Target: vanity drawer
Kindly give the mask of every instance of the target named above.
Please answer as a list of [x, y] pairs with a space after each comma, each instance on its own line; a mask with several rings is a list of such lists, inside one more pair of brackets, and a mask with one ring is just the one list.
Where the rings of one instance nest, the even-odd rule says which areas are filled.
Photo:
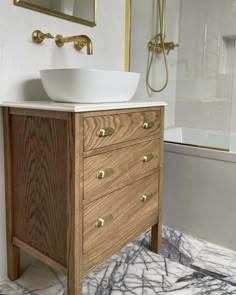
[[83, 244], [84, 260], [86, 263], [86, 273], [109, 257], [137, 236], [157, 222], [158, 214], [158, 191], [159, 175], [155, 174], [117, 191], [105, 197], [84, 206], [84, 240]]
[[84, 199], [88, 202], [90, 202], [136, 181], [140, 179], [153, 174], [159, 170], [159, 155], [160, 143], [158, 139], [154, 141], [150, 141], [123, 148], [113, 151], [89, 157], [84, 159]]
[[86, 151], [103, 147], [135, 139], [151, 136], [160, 137], [161, 114], [159, 109], [155, 111], [149, 111], [128, 113], [124, 113], [112, 115], [96, 116], [84, 118], [84, 150]]

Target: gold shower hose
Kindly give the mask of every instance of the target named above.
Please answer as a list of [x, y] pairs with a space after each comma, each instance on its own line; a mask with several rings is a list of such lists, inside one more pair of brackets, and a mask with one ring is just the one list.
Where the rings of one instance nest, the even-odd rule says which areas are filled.
[[[158, 0], [159, 21], [160, 29], [160, 33], [157, 34], [154, 38], [154, 48], [153, 48], [150, 61], [148, 57], [148, 65], [146, 77], [146, 82], [147, 86], [152, 92], [156, 92], [157, 93], [163, 91], [166, 87], [168, 83], [169, 79], [169, 73], [168, 69], [167, 58], [165, 50], [165, 28], [164, 30], [165, 24], [165, 16], [166, 4], [166, 0]], [[150, 73], [156, 51], [157, 46], [159, 39], [161, 45], [164, 58], [165, 67], [166, 73], [166, 79], [164, 85], [159, 89], [155, 89], [151, 86], [149, 81], [150, 77]]]

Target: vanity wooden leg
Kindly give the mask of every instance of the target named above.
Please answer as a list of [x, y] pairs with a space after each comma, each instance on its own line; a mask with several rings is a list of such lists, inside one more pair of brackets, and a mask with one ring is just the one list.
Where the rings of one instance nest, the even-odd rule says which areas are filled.
[[16, 280], [20, 275], [20, 249], [13, 245], [13, 240], [12, 242], [14, 228], [13, 223], [13, 205], [12, 182], [12, 157], [11, 152], [10, 135], [9, 108], [5, 108], [3, 113], [4, 131], [4, 137], [5, 171], [5, 190], [6, 210], [6, 214], [7, 236], [7, 255], [8, 275], [10, 280]]
[[161, 242], [161, 226], [160, 226], [157, 224], [156, 224], [152, 227], [151, 234], [151, 251], [156, 252], [154, 253], [158, 253], [160, 252]]
[[8, 243], [7, 248], [8, 253], [7, 256], [8, 271], [8, 275], [9, 279], [13, 281], [19, 278], [20, 276], [20, 252], [19, 248], [12, 245], [13, 244]]
[[74, 278], [74, 279], [70, 277], [68, 277], [68, 295], [82, 295], [83, 293], [82, 287], [83, 285], [83, 280], [78, 278]]

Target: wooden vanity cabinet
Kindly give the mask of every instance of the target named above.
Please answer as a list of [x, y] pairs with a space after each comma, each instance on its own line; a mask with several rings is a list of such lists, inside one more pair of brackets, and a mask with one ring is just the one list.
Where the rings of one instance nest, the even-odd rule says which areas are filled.
[[150, 227], [152, 228], [151, 249], [157, 253], [160, 247], [161, 233], [163, 135], [164, 107], [158, 107], [75, 113], [8, 107], [3, 107], [4, 119], [6, 195], [8, 267], [9, 278], [15, 281], [20, 275], [20, 249], [34, 256], [56, 270], [64, 272], [68, 277], [68, 289], [70, 295], [82, 295], [82, 278], [95, 269], [111, 256]]

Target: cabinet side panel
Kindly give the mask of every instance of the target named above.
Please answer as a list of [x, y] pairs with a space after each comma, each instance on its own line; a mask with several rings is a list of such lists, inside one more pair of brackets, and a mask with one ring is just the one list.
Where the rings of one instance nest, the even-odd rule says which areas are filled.
[[164, 135], [164, 114], [165, 108], [161, 106], [161, 136], [160, 140], [159, 157], [160, 174], [159, 181], [159, 207], [157, 216], [157, 224], [152, 227], [152, 231], [151, 248], [153, 252], [158, 253], [160, 252], [162, 235], [162, 204], [163, 184], [163, 163]]
[[83, 253], [83, 177], [83, 136], [83, 118], [81, 113], [72, 113], [68, 122], [68, 172], [69, 170], [68, 179], [68, 234], [67, 258], [68, 290], [68, 294], [73, 295], [81, 295], [82, 291], [83, 275], [82, 276]]
[[8, 276], [11, 280], [15, 280], [19, 278], [20, 274], [20, 254], [19, 249], [13, 245], [13, 235], [14, 229], [13, 222], [14, 218], [13, 213], [13, 206], [12, 183], [12, 164], [11, 141], [11, 130], [10, 121], [9, 108], [3, 108], [3, 112], [4, 134], [4, 150], [5, 158], [4, 156], [5, 164], [5, 180], [6, 212], [6, 223], [7, 229], [6, 227], [7, 237], [7, 252]]
[[67, 156], [67, 121], [54, 119], [16, 115], [12, 115], [11, 119], [12, 133], [12, 149], [13, 197], [14, 219], [14, 236], [62, 265], [66, 266], [66, 208], [67, 204], [66, 200]]

